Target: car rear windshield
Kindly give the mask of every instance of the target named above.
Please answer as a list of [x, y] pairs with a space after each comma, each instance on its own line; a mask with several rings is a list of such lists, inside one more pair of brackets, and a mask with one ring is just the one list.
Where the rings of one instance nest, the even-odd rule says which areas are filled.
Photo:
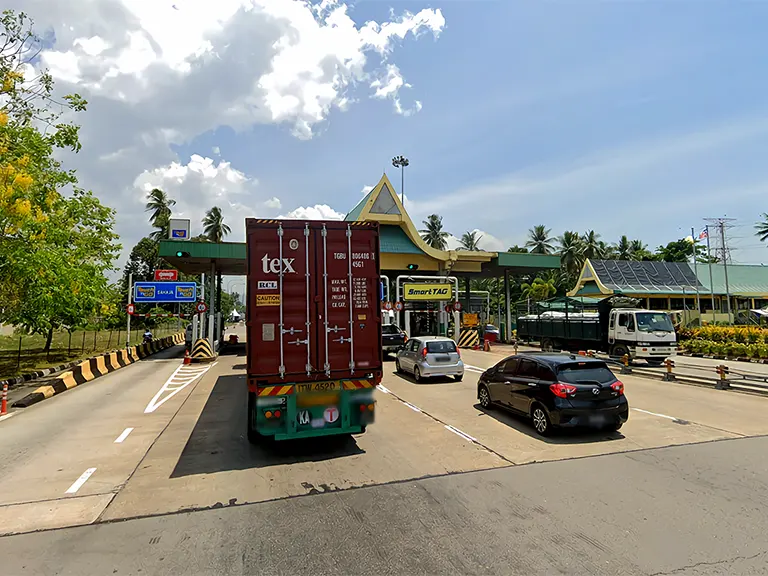
[[456, 351], [456, 347], [453, 341], [448, 340], [446, 341], [435, 341], [427, 342], [426, 347], [428, 353], [451, 353]]
[[605, 383], [612, 382], [617, 379], [605, 364], [589, 362], [590, 363], [578, 363], [561, 365], [558, 370], [558, 380], [564, 382], [572, 384], [589, 383], [596, 383], [594, 382]]
[[382, 334], [389, 335], [395, 335], [400, 333], [398, 328], [397, 327], [397, 326], [391, 324], [387, 324], [382, 326]]

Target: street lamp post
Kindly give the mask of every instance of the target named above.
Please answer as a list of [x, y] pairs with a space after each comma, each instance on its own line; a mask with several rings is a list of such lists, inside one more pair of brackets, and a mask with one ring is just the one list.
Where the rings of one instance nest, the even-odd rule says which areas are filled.
[[404, 168], [409, 166], [409, 160], [405, 157], [401, 155], [393, 157], [392, 161], [392, 165], [397, 168], [400, 168], [401, 172], [401, 203], [405, 204], [404, 203]]

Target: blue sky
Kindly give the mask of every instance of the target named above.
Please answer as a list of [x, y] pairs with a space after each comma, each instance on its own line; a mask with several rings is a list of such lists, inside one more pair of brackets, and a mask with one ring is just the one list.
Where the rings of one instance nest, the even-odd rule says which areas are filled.
[[[753, 224], [767, 208], [768, 166], [764, 159], [768, 136], [768, 87], [763, 70], [768, 54], [764, 33], [768, 4], [755, 2], [569, 1], [552, 2], [474, 1], [395, 2], [362, 0], [348, 4], [348, 14], [359, 28], [372, 20], [383, 22], [426, 9], [440, 10], [446, 24], [437, 37], [426, 31], [394, 41], [385, 63], [395, 63], [409, 85], [398, 92], [405, 108], [420, 100], [424, 108], [409, 116], [396, 114], [391, 100], [371, 99], [366, 79], [348, 91], [352, 101], [344, 111], [334, 108], [312, 127], [312, 139], [297, 139], [289, 121], [192, 121], [172, 126], [177, 131], [167, 153], [154, 154], [140, 169], [150, 171], [165, 162], [187, 163], [193, 154], [223, 160], [252, 180], [253, 188], [238, 200], [264, 214], [263, 199], [277, 197], [282, 207], [264, 215], [282, 214], [296, 207], [327, 204], [340, 213], [348, 211], [360, 200], [362, 187], [375, 184], [385, 168], [398, 187], [399, 177], [390, 165], [391, 156], [404, 153], [411, 160], [405, 179], [409, 210], [417, 222], [433, 211], [443, 216], [446, 229], [456, 235], [477, 227], [505, 246], [524, 242], [528, 228], [543, 223], [553, 232], [595, 230], [612, 243], [622, 234], [641, 239], [653, 248], [700, 229], [706, 217], [735, 217], [729, 243], [735, 262], [768, 262], [768, 249], [754, 237]], [[118, 211], [139, 206], [142, 197], [129, 189], [136, 172], [124, 181]], [[263, 57], [253, 34], [254, 68]], [[380, 65], [380, 55], [367, 53], [372, 66]], [[176, 114], [167, 108], [153, 119]], [[56, 78], [68, 78], [61, 65]], [[57, 43], [65, 44], [64, 35], [57, 32]], [[101, 22], [105, 39], [110, 26]], [[121, 223], [126, 235], [133, 229]], [[141, 142], [155, 141], [143, 134]]]

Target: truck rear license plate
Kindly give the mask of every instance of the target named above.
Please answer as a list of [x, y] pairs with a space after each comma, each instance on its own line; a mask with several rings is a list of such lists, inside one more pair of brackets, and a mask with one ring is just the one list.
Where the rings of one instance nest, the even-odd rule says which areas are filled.
[[327, 382], [320, 382], [301, 384], [296, 384], [296, 393], [317, 392], [321, 392], [337, 390], [341, 390], [341, 385], [340, 381], [331, 381]]

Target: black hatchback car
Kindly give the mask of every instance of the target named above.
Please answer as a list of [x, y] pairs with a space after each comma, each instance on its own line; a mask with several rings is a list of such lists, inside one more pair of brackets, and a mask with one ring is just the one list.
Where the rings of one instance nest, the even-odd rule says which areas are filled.
[[622, 384], [602, 360], [565, 354], [523, 354], [509, 357], [483, 373], [479, 380], [477, 394], [481, 406], [486, 409], [498, 406], [530, 417], [537, 432], [545, 437], [555, 427], [568, 427], [587, 426], [618, 430], [629, 418], [629, 407]]

